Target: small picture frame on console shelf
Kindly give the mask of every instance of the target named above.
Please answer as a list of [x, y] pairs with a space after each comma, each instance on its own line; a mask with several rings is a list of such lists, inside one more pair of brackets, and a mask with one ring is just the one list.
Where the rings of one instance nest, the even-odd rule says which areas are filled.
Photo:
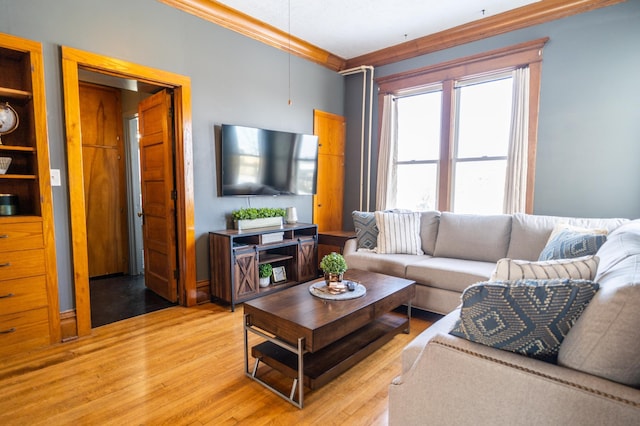
[[286, 281], [286, 271], [284, 266], [279, 266], [281, 267], [274, 267], [272, 272], [273, 282], [276, 283], [280, 283]]

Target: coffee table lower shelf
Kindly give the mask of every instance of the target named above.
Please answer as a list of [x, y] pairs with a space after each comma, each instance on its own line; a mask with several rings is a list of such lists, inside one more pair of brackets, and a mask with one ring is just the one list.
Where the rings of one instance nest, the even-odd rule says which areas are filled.
[[[295, 401], [294, 395], [296, 386], [302, 385], [298, 382], [302, 376], [304, 386], [313, 390], [326, 384], [359, 362], [391, 340], [395, 335], [401, 332], [408, 332], [410, 320], [407, 316], [390, 312], [324, 348], [315, 352], [305, 352], [300, 361], [298, 352], [293, 345], [284, 344], [276, 339], [269, 339], [251, 348], [251, 355], [256, 359], [254, 369], [250, 376], [273, 390], [270, 386], [257, 377], [257, 369], [260, 361], [295, 381], [290, 396], [277, 392], [282, 396], [301, 408], [302, 401]], [[298, 370], [302, 360], [302, 375]], [[299, 397], [303, 396], [300, 391]]]

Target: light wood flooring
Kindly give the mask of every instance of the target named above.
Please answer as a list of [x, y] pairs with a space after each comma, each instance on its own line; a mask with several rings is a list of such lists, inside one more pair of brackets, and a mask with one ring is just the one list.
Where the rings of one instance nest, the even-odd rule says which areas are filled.
[[431, 324], [429, 316], [412, 319], [410, 335], [401, 334], [363, 361], [324, 387], [305, 393], [305, 407], [300, 410], [244, 375], [243, 352], [242, 307], [238, 306], [235, 312], [214, 304], [205, 304], [192, 308], [174, 307], [95, 328], [92, 336], [14, 357], [4, 358], [0, 364], [0, 425], [109, 425], [159, 424], [182, 425], [291, 425], [295, 424], [352, 425], [387, 425], [389, 382], [400, 373], [400, 356], [402, 348], [414, 337]]

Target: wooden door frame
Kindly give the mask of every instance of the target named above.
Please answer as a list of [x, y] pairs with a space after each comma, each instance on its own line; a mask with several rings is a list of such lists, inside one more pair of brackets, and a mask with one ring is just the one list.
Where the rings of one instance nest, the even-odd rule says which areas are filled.
[[62, 63], [68, 171], [73, 274], [74, 280], [77, 329], [78, 336], [91, 335], [91, 324], [87, 244], [80, 119], [79, 86], [78, 68], [118, 77], [132, 79], [164, 87], [172, 88], [174, 92], [175, 173], [177, 196], [176, 202], [178, 267], [180, 271], [178, 281], [178, 295], [181, 305], [192, 306], [196, 304], [196, 278], [195, 245], [192, 130], [191, 89], [191, 78], [101, 55], [62, 46]]

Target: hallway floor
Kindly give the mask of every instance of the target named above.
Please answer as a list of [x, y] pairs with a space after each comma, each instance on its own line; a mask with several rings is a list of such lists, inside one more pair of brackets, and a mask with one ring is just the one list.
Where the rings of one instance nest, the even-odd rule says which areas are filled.
[[132, 276], [126, 275], [101, 278], [91, 279], [90, 284], [91, 312], [91, 320], [93, 328], [125, 319], [167, 308], [175, 305], [159, 296], [144, 286], [144, 275]]

